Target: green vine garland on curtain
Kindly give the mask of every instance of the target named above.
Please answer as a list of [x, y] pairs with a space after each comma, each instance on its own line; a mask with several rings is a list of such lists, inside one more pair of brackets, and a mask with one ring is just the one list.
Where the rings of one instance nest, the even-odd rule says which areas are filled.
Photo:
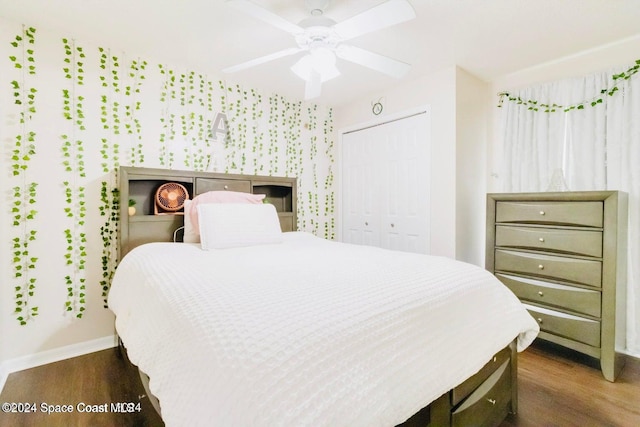
[[612, 85], [607, 89], [602, 89], [598, 95], [589, 100], [585, 100], [575, 104], [569, 105], [562, 105], [554, 103], [550, 104], [540, 102], [536, 100], [528, 99], [524, 99], [518, 96], [511, 95], [509, 92], [502, 92], [498, 94], [499, 98], [499, 102], [498, 107], [500, 108], [505, 100], [526, 106], [528, 110], [537, 111], [542, 111], [547, 113], [560, 112], [568, 112], [574, 110], [581, 110], [589, 106], [593, 107], [603, 103], [606, 96], [612, 96], [619, 91], [619, 86], [623, 81], [628, 80], [640, 71], [640, 58], [635, 63], [626, 70], [618, 74], [612, 75]]
[[12, 264], [16, 283], [14, 287], [14, 299], [16, 320], [22, 325], [26, 325], [28, 321], [38, 315], [38, 307], [32, 305], [31, 300], [35, 292], [36, 279], [33, 275], [38, 259], [31, 254], [29, 250], [30, 245], [36, 238], [37, 231], [28, 224], [35, 219], [37, 212], [34, 208], [36, 201], [36, 191], [37, 183], [28, 181], [27, 173], [29, 165], [36, 153], [35, 146], [36, 133], [31, 130], [31, 121], [36, 112], [35, 102], [37, 90], [33, 87], [28, 87], [30, 77], [36, 74], [34, 45], [36, 29], [23, 26], [21, 34], [17, 35], [10, 44], [16, 49], [16, 54], [8, 56], [15, 68], [20, 70], [20, 81], [16, 80], [11, 82], [13, 93], [14, 104], [19, 111], [20, 133], [15, 136], [11, 157], [13, 177], [20, 180], [19, 184], [13, 187], [13, 200], [11, 210], [13, 217], [12, 225], [20, 229], [18, 236], [12, 239]]

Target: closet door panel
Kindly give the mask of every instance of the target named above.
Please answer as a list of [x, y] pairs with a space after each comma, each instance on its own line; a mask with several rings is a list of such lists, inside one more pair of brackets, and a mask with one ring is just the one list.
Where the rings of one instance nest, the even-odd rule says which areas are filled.
[[376, 164], [376, 159], [378, 155], [378, 149], [371, 141], [370, 132], [365, 131], [353, 135], [343, 152], [343, 161], [350, 166], [344, 169], [345, 187], [349, 189], [348, 196], [344, 198], [344, 225], [343, 238], [344, 242], [375, 246], [379, 246], [380, 241], [378, 205], [378, 192]]
[[381, 136], [382, 153], [380, 167], [380, 177], [382, 178], [385, 197], [381, 199], [381, 247], [397, 250], [424, 253], [428, 253], [428, 187], [424, 184], [428, 182], [428, 137], [423, 125], [424, 117], [416, 116], [383, 125], [384, 132]]

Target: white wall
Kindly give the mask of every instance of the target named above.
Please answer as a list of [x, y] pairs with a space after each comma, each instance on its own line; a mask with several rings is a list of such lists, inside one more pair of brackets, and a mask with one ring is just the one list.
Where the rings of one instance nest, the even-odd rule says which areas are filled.
[[[385, 115], [393, 115], [425, 105], [431, 105], [431, 168], [433, 177], [430, 191], [431, 205], [431, 254], [455, 257], [455, 170], [456, 119], [455, 113], [456, 67], [450, 67], [430, 74], [419, 79], [406, 83], [386, 92], [373, 94], [369, 97], [360, 99], [335, 109], [335, 122], [337, 131], [362, 123], [369, 122], [375, 117], [371, 111], [372, 103], [382, 98], [384, 109], [378, 119], [382, 119]], [[337, 152], [342, 151], [339, 146]]]
[[489, 87], [487, 83], [462, 69], [458, 69], [456, 83], [456, 258], [476, 265], [484, 267], [486, 199], [486, 177], [488, 126], [489, 113], [486, 100], [489, 93]]
[[[188, 68], [188, 64], [159, 64], [148, 57], [143, 79], [134, 76], [134, 61], [140, 62], [142, 58], [123, 52], [109, 51], [106, 69], [102, 68], [102, 53], [97, 45], [75, 40], [86, 56], [82, 59], [74, 48], [75, 58], [69, 65], [62, 40], [73, 36], [37, 27], [35, 45], [11, 46], [23, 30], [22, 24], [0, 19], [0, 180], [3, 188], [0, 215], [0, 386], [7, 371], [81, 351], [77, 345], [88, 342], [90, 348], [113, 345], [114, 319], [112, 312], [103, 307], [101, 259], [105, 245], [99, 230], [109, 216], [100, 216], [100, 208], [106, 207], [101, 196], [102, 182], [106, 182], [109, 195], [116, 186], [114, 170], [120, 165], [192, 170], [203, 170], [201, 159], [210, 153], [222, 172], [298, 177], [298, 216], [300, 229], [329, 238], [334, 236], [333, 203], [334, 125], [330, 108], [248, 88]], [[28, 272], [36, 281], [34, 294], [27, 303], [37, 308], [39, 314], [20, 326], [16, 313], [16, 286], [24, 286], [24, 279], [15, 277], [13, 238], [25, 239], [30, 229], [37, 231], [36, 239], [29, 243], [29, 257], [37, 257], [36, 267]], [[13, 193], [14, 186], [22, 187], [31, 182], [36, 182], [35, 219], [14, 226], [12, 208], [18, 199]], [[24, 173], [14, 177], [12, 160], [20, 135], [35, 131], [35, 150]], [[74, 290], [86, 279], [83, 301], [82, 319], [66, 311], [67, 275], [71, 276]], [[213, 144], [206, 136], [217, 112], [225, 112], [229, 120], [230, 142]], [[14, 103], [14, 92], [29, 95], [29, 88], [35, 88], [35, 111], [23, 126], [18, 119], [25, 106]], [[15, 67], [10, 57], [23, 55], [31, 47], [34, 51], [35, 76]], [[86, 235], [86, 254], [80, 254], [77, 239], [69, 252], [64, 229]], [[70, 109], [74, 120], [65, 120], [63, 90], [68, 90], [77, 105]], [[64, 68], [83, 68], [84, 81], [81, 85], [77, 77], [66, 78]], [[66, 201], [65, 182], [85, 188], [84, 195], [75, 193]], [[63, 135], [68, 135], [75, 151], [70, 158], [63, 157]], [[65, 209], [78, 210], [86, 206], [85, 224], [80, 224], [79, 215], [69, 219]], [[77, 123], [77, 109], [82, 109], [84, 130]], [[65, 171], [64, 160], [70, 161], [73, 172]], [[115, 89], [113, 75], [117, 75], [120, 89]], [[19, 82], [20, 89], [13, 90], [12, 81]], [[121, 129], [115, 133], [115, 116]], [[81, 141], [82, 151], [77, 148], [76, 141]], [[135, 84], [140, 84], [140, 92], [135, 91]], [[176, 78], [170, 82], [168, 71]], [[130, 95], [124, 90], [131, 84]], [[73, 262], [67, 265], [67, 254]]]
[[487, 84], [459, 67], [448, 67], [382, 93], [376, 93], [343, 106], [336, 108], [335, 120], [338, 131], [357, 124], [371, 121], [374, 116], [371, 111], [372, 104], [381, 98], [384, 107], [383, 114], [377, 119], [382, 120], [384, 115], [393, 115], [425, 105], [431, 105], [431, 165], [432, 175], [430, 193], [431, 253], [458, 259], [484, 266], [484, 227], [485, 193], [487, 121]]

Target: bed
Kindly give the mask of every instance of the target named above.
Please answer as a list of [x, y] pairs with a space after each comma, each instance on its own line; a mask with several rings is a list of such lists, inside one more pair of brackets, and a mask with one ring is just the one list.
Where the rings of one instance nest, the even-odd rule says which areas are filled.
[[[149, 377], [149, 390], [158, 399], [162, 418], [168, 426], [305, 426], [496, 425], [517, 406], [516, 352], [524, 350], [538, 334], [538, 326], [516, 297], [491, 274], [476, 266], [441, 257], [405, 253], [329, 241], [304, 232], [286, 232], [255, 242], [213, 244], [207, 230], [201, 243], [148, 242], [129, 249], [118, 266], [109, 295], [109, 306], [116, 315], [116, 328], [131, 362]], [[237, 229], [248, 218], [230, 211], [212, 216], [206, 206], [199, 227], [235, 220]]]

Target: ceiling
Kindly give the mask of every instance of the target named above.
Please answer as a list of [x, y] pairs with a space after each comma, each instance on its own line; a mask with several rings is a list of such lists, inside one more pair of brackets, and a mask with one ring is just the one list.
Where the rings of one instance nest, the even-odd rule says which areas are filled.
[[[416, 19], [350, 40], [350, 44], [412, 64], [412, 69], [403, 79], [407, 81], [454, 64], [487, 81], [524, 69], [628, 38], [640, 36], [640, 0], [410, 0], [417, 14]], [[297, 45], [289, 34], [232, 8], [222, 0], [0, 0], [0, 17], [45, 30], [53, 30], [64, 36], [137, 55], [149, 60], [184, 66], [234, 82], [297, 99], [304, 96], [304, 83], [288, 69], [298, 57], [286, 57], [229, 75], [220, 73], [223, 68]], [[321, 97], [315, 102], [336, 106], [365, 95], [374, 95], [398, 84], [399, 80], [339, 59], [340, 77], [323, 84]], [[304, 0], [252, 0], [295, 24], [309, 15]], [[332, 0], [324, 14], [339, 22], [385, 0]]]

